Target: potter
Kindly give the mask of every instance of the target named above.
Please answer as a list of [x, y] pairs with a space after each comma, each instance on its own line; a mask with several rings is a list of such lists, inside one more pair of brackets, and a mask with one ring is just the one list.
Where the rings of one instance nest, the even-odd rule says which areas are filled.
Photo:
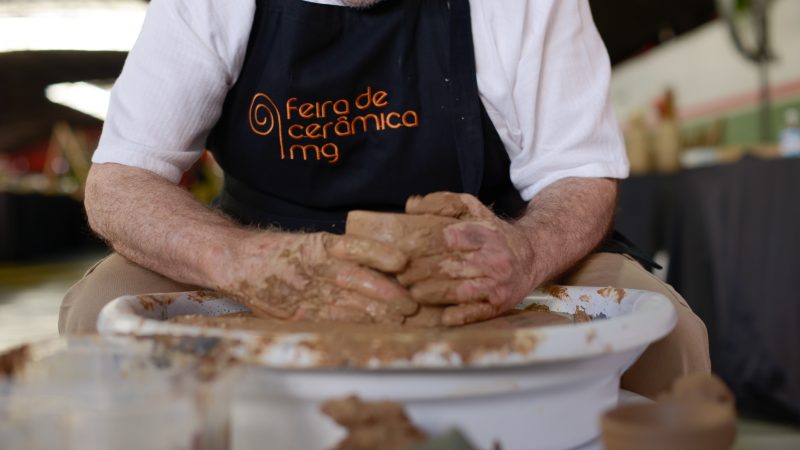
[[[654, 397], [682, 374], [709, 371], [706, 329], [679, 295], [647, 272], [650, 262], [612, 228], [618, 180], [629, 174], [623, 140], [608, 100], [610, 65], [586, 1], [528, 0], [501, 2], [486, 0], [347, 0], [163, 0], [151, 2], [145, 25], [114, 89], [106, 123], [87, 183], [85, 204], [91, 227], [112, 245], [116, 252], [97, 265], [66, 294], [60, 316], [61, 333], [93, 332], [101, 306], [124, 294], [213, 289], [240, 300], [263, 318], [317, 323], [330, 320], [399, 326], [421, 319], [454, 327], [499, 318], [536, 287], [549, 283], [652, 290], [661, 293], [675, 304], [680, 318], [674, 332], [652, 346], [623, 377], [624, 387]], [[355, 210], [437, 217], [451, 223], [444, 226], [411, 226], [399, 240], [383, 241], [372, 235], [344, 234], [348, 212]], [[213, 207], [199, 203], [175, 184], [206, 148], [211, 151], [225, 174], [225, 187]]]

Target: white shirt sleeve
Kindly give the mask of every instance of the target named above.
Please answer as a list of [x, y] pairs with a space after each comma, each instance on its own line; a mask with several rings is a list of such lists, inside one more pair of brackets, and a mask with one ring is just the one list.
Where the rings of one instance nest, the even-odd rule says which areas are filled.
[[610, 66], [607, 52], [594, 24], [587, 0], [471, 0], [472, 19], [479, 90], [484, 104], [511, 158], [511, 179], [526, 201], [554, 182], [567, 177], [594, 177], [625, 178], [628, 174], [628, 164], [623, 139], [609, 100]]
[[185, 0], [152, 0], [140, 34], [112, 91], [108, 114], [98, 147], [92, 158], [94, 163], [117, 163], [147, 169], [176, 183], [182, 175], [201, 155], [208, 133], [220, 116], [224, 98], [238, 76], [243, 61], [255, 9], [254, 0], [199, 1]]

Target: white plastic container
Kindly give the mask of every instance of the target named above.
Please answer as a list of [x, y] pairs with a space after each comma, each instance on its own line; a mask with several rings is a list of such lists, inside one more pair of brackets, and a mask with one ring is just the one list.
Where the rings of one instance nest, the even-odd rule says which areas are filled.
[[485, 349], [467, 361], [445, 342], [432, 342], [406, 358], [382, 359], [376, 357], [359, 366], [358, 361], [351, 361], [348, 367], [327, 367], [317, 344], [323, 337], [314, 333], [290, 334], [266, 340], [256, 332], [209, 329], [164, 322], [166, 318], [189, 313], [215, 315], [243, 310], [237, 303], [197, 293], [122, 297], [105, 306], [97, 325], [102, 334], [210, 336], [227, 338], [231, 352], [256, 365], [238, 382], [232, 427], [235, 450], [272, 448], [312, 450], [332, 448], [343, 433], [318, 410], [322, 401], [354, 394], [366, 400], [393, 400], [405, 405], [413, 421], [434, 435], [458, 426], [479, 448], [488, 449], [499, 443], [505, 450], [574, 448], [599, 436], [599, 415], [618, 402], [620, 376], [652, 342], [666, 335], [673, 328], [677, 316], [670, 302], [658, 294], [642, 291], [601, 288], [569, 287], [555, 290], [557, 297], [538, 292], [520, 305], [545, 304], [554, 312], [574, 313], [579, 308], [595, 319], [591, 322], [516, 330], [515, 342], [532, 342], [536, 345], [515, 345]]
[[130, 339], [71, 338], [53, 340], [27, 346], [24, 357], [0, 390], [0, 448], [34, 450], [139, 450], [143, 449], [166, 450], [228, 449], [227, 427], [229, 419], [230, 393], [226, 375], [221, 371], [215, 379], [199, 379], [198, 358], [160, 348], [157, 342], [147, 342]]

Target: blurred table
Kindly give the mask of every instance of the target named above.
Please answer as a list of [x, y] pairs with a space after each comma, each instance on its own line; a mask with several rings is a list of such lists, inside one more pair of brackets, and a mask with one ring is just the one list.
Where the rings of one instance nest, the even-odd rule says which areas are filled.
[[55, 195], [27, 194], [0, 192], [0, 261], [17, 261], [51, 256], [55, 254], [87, 247], [97, 247], [98, 243], [87, 225], [82, 203], [70, 197]]
[[800, 252], [800, 159], [770, 160], [746, 158], [735, 163], [689, 170], [674, 176], [635, 177], [622, 183], [617, 227], [649, 252], [665, 248], [670, 256], [668, 280], [687, 300], [708, 326], [714, 368], [734, 389], [740, 404], [800, 421], [800, 264], [796, 263]]

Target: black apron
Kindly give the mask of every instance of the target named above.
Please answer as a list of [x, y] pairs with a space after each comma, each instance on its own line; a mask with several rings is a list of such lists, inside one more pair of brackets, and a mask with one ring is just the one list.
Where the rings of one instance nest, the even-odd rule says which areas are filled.
[[[502, 217], [517, 218], [527, 206], [510, 180], [508, 155], [480, 99], [477, 84], [469, 5], [468, 0], [385, 0], [366, 10], [294, 0], [258, 0], [247, 51], [238, 81], [228, 93], [220, 119], [209, 136], [207, 145], [225, 172], [225, 183], [219, 202], [222, 209], [246, 225], [274, 226], [287, 230], [343, 232], [347, 213], [351, 210], [402, 211], [409, 196], [441, 191], [472, 193]], [[612, 239], [602, 250], [632, 253]]]

